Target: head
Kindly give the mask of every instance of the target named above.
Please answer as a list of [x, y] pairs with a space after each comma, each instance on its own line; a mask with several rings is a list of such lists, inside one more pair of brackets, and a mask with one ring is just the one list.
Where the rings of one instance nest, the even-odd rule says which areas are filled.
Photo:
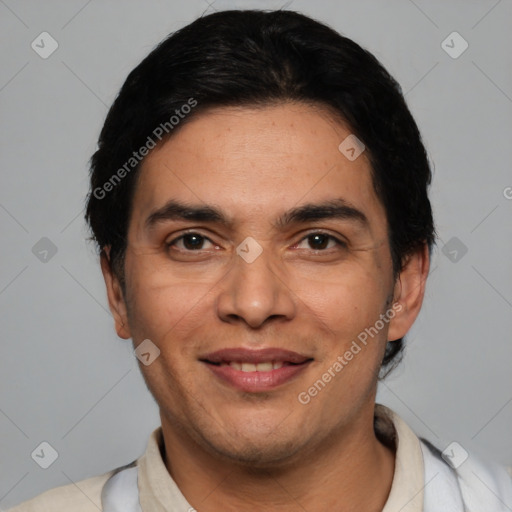
[[[186, 429], [196, 442], [229, 458], [265, 463], [296, 451], [349, 425], [363, 405], [374, 400], [377, 378], [398, 363], [406, 334], [420, 310], [435, 232], [427, 191], [432, 175], [419, 132], [396, 82], [370, 53], [326, 26], [295, 12], [223, 11], [199, 19], [165, 39], [130, 74], [108, 114], [91, 165], [91, 185], [86, 215], [99, 250], [110, 303], [118, 334], [138, 345], [147, 338], [159, 348], [160, 356], [141, 370], [166, 422]], [[256, 390], [239, 389], [217, 377], [208, 357], [221, 349], [275, 348], [292, 351], [307, 360], [297, 375], [276, 388]], [[325, 386], [296, 400], [327, 372]]]

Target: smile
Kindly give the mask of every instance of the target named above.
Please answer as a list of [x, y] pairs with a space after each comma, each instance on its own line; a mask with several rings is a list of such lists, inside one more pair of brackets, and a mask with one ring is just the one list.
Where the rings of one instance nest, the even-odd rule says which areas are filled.
[[242, 391], [251, 393], [269, 391], [290, 381], [303, 372], [313, 359], [295, 352], [281, 349], [267, 349], [253, 350], [236, 348], [234, 349], [224, 349], [201, 357], [200, 361], [205, 364], [215, 377], [223, 383]]
[[278, 369], [290, 363], [283, 362], [279, 361], [271, 361], [254, 364], [254, 363], [237, 362], [231, 361], [233, 362], [224, 362], [220, 363], [220, 367], [226, 366], [230, 366], [230, 367], [243, 372], [267, 372], [273, 370]]

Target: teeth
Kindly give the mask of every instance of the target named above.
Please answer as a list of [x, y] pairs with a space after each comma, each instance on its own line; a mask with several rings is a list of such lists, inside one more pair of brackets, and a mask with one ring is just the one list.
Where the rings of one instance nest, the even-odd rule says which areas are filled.
[[272, 362], [265, 362], [263, 363], [259, 363], [256, 365], [256, 369], [257, 371], [262, 372], [271, 371], [273, 368]]
[[271, 371], [274, 369], [278, 369], [284, 366], [283, 362], [271, 361], [255, 364], [251, 363], [239, 362], [235, 362], [233, 361], [228, 363], [223, 361], [220, 366], [230, 366], [234, 369], [239, 371], [248, 372], [256, 372], [254, 371], [263, 372]]

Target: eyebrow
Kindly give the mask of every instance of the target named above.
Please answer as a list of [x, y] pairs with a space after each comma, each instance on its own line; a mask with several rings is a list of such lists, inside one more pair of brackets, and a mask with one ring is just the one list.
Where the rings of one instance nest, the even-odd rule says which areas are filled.
[[198, 206], [185, 204], [175, 200], [169, 200], [164, 206], [156, 210], [149, 215], [145, 222], [146, 229], [150, 230], [159, 224], [169, 220], [185, 220], [199, 222], [219, 223], [225, 225], [231, 225], [231, 223], [223, 213], [218, 209], [212, 206]]
[[[366, 229], [370, 228], [367, 216], [361, 211], [342, 198], [338, 198], [318, 203], [310, 203], [295, 207], [281, 215], [272, 225], [278, 229], [283, 229], [291, 225], [317, 221], [333, 219], [354, 221]], [[144, 222], [147, 230], [153, 229], [158, 224], [171, 220], [185, 220], [189, 221], [215, 223], [230, 227], [234, 224], [222, 211], [213, 206], [192, 205], [173, 200], [169, 200], [165, 205], [151, 213]]]
[[310, 203], [296, 207], [283, 214], [274, 224], [278, 228], [283, 228], [289, 225], [331, 219], [355, 221], [365, 228], [369, 229], [369, 222], [367, 216], [361, 211], [342, 198], [339, 198], [318, 203]]

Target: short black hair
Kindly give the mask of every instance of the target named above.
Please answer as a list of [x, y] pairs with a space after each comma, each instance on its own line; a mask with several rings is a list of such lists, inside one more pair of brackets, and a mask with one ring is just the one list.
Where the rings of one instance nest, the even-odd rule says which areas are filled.
[[[371, 164], [373, 186], [386, 211], [394, 278], [398, 277], [407, 256], [427, 244], [430, 255], [436, 237], [428, 190], [432, 174], [427, 155], [417, 126], [405, 102], [400, 86], [372, 54], [326, 25], [294, 11], [228, 10], [203, 16], [167, 37], [129, 74], [108, 114], [99, 138], [98, 149], [91, 158], [90, 185], [85, 216], [100, 252], [110, 246], [110, 263], [124, 290], [124, 260], [132, 201], [141, 157], [133, 155], [138, 149], [169, 137], [196, 115], [213, 107], [248, 106], [264, 106], [294, 101], [325, 107], [347, 125], [364, 144]], [[404, 342], [400, 339], [388, 342], [382, 365], [388, 373], [401, 359]]]

